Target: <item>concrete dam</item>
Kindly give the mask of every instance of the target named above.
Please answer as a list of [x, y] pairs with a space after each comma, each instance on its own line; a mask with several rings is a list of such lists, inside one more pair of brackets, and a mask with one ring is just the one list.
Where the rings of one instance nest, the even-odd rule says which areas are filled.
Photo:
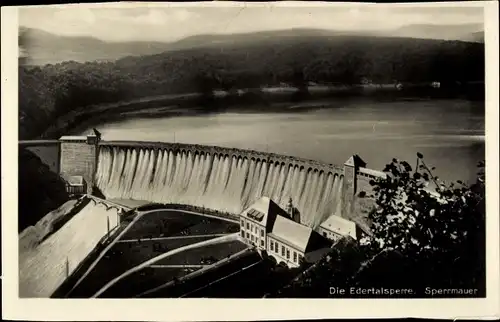
[[298, 159], [249, 151], [226, 149], [222, 148], [167, 144], [156, 145], [136, 142], [116, 144], [103, 142], [99, 150], [98, 164], [95, 182], [107, 198], [146, 200], [164, 203], [176, 203], [200, 206], [220, 211], [238, 214], [262, 196], [267, 196], [285, 209], [290, 196], [294, 205], [299, 211], [302, 223], [315, 227], [331, 215], [341, 213], [343, 178], [343, 170], [333, 166], [317, 164], [313, 165]]
[[[59, 165], [49, 164], [51, 168], [57, 170], [63, 178], [76, 175], [82, 176], [87, 183], [87, 193], [91, 193], [94, 185], [109, 199], [126, 199], [145, 200], [153, 202], [187, 204], [235, 214], [239, 213], [261, 196], [267, 196], [283, 208], [287, 205], [289, 197], [299, 213], [301, 222], [306, 225], [315, 228], [331, 215], [347, 217], [351, 211], [356, 192], [369, 186], [368, 181], [373, 178], [386, 175], [381, 172], [365, 168], [365, 163], [357, 156], [352, 156], [341, 166], [293, 157], [255, 151], [220, 147], [173, 143], [127, 141], [102, 141], [87, 137], [63, 137], [59, 140], [39, 142], [19, 142], [20, 148], [26, 148], [39, 155], [42, 161], [59, 157]], [[52, 158], [47, 158], [52, 153], [58, 153]]]

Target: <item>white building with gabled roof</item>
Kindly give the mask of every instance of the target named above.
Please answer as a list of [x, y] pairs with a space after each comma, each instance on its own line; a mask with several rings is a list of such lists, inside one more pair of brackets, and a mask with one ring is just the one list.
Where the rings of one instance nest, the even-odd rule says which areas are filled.
[[261, 250], [265, 250], [267, 246], [267, 241], [266, 237], [268, 233], [270, 233], [276, 219], [277, 215], [287, 216], [286, 212], [282, 209], [268, 197], [262, 197], [246, 209], [240, 214], [240, 236], [248, 243], [254, 245]]
[[348, 220], [336, 215], [331, 215], [322, 223], [320, 225], [317, 230], [322, 236], [331, 240], [335, 241], [345, 236], [349, 236], [356, 240], [358, 239], [359, 229], [355, 222]]
[[331, 244], [326, 238], [324, 238], [311, 228], [294, 221], [290, 217], [288, 213], [267, 197], [262, 197], [240, 214], [240, 236], [245, 243], [255, 246], [260, 252], [264, 251], [278, 263], [283, 263], [290, 267], [298, 267], [303, 259], [307, 262], [313, 262], [319, 259], [330, 248]]

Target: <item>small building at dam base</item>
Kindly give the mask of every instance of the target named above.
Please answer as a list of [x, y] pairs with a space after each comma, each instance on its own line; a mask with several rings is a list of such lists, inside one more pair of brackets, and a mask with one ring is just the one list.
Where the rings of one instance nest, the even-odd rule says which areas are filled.
[[357, 240], [356, 231], [356, 226], [353, 222], [334, 215], [327, 219], [324, 224], [320, 225], [318, 231], [293, 220], [292, 216], [282, 209], [268, 197], [262, 197], [245, 210], [240, 215], [240, 236], [243, 241], [261, 251], [265, 251], [267, 255], [275, 259], [277, 263], [282, 263], [291, 268], [300, 266], [303, 261], [311, 263], [315, 262], [321, 258], [329, 249], [332, 243], [343, 236], [350, 236]]

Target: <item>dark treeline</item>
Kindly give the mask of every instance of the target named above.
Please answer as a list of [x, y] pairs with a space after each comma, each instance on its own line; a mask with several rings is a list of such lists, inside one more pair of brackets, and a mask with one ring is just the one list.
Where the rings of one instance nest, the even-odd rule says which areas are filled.
[[284, 83], [297, 87], [301, 93], [307, 92], [306, 83], [311, 83], [351, 86], [360, 83], [365, 78], [376, 84], [394, 84], [395, 82], [417, 84], [439, 81], [444, 88], [461, 84], [484, 81], [484, 45], [464, 42], [398, 38], [352, 37], [337, 36], [333, 37], [286, 37], [255, 43], [235, 44], [175, 51], [155, 55], [136, 57], [128, 57], [112, 62], [90, 62], [84, 63], [68, 62], [40, 67], [20, 66], [19, 74], [20, 138], [27, 139], [40, 136], [56, 117], [66, 114], [70, 111], [90, 105], [113, 102], [158, 95], [199, 92], [209, 97], [214, 89], [221, 89], [233, 92], [237, 89], [256, 88]]

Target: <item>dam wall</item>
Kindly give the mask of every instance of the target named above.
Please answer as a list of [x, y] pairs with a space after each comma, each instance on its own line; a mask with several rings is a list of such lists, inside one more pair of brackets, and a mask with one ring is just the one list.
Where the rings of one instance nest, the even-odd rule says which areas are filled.
[[[238, 214], [261, 196], [267, 196], [285, 209], [290, 198], [294, 207], [299, 211], [301, 222], [306, 225], [315, 228], [330, 216], [335, 215], [350, 218], [352, 213], [356, 211], [356, 196], [359, 191], [371, 192], [370, 180], [386, 174], [366, 168], [366, 163], [357, 156], [352, 156], [342, 165], [334, 165], [295, 157], [249, 150], [192, 144], [132, 141], [100, 141], [94, 137], [63, 137], [50, 146], [59, 146], [59, 173], [64, 177], [75, 175], [82, 175], [87, 182], [87, 193], [90, 194], [94, 185], [109, 199], [126, 199], [145, 200], [153, 202], [188, 204]], [[33, 141], [32, 143], [20, 142], [20, 146], [34, 149], [46, 146]]]
[[145, 200], [164, 203], [183, 203], [238, 214], [261, 196], [267, 196], [285, 209], [290, 197], [294, 206], [299, 211], [301, 222], [306, 225], [315, 228], [331, 215], [349, 217], [357, 187], [357, 175], [361, 164], [358, 158], [351, 158], [342, 166], [324, 163], [312, 160], [255, 151], [211, 146], [175, 143], [112, 141], [102, 141], [99, 146], [98, 167], [95, 180], [97, 186], [107, 198]]
[[343, 173], [343, 166], [334, 165], [296, 157], [257, 151], [223, 147], [192, 144], [177, 143], [157, 142], [135, 141], [101, 141], [100, 146], [105, 147], [114, 146], [124, 148], [137, 148], [148, 149], [153, 151], [164, 150], [168, 150], [177, 153], [205, 154], [222, 156], [232, 158], [244, 158], [258, 160], [264, 160], [268, 163], [283, 164], [296, 166], [303, 169], [311, 170], [315, 169], [319, 171], [341, 174]]

